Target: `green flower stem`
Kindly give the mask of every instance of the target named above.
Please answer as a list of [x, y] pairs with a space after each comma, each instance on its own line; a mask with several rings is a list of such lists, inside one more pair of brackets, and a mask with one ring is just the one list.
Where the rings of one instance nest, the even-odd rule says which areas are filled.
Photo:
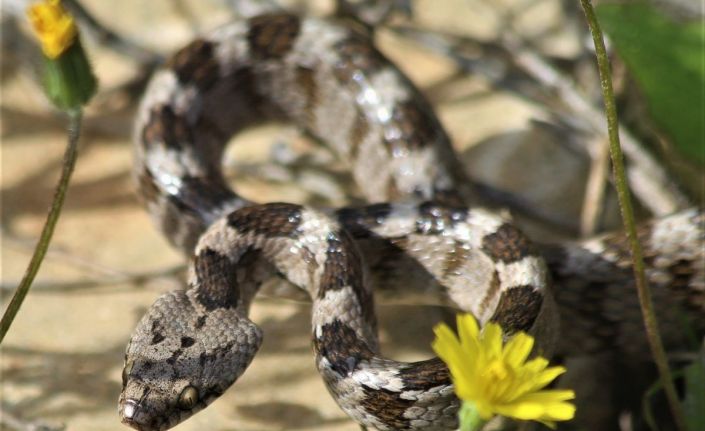
[[481, 418], [477, 409], [472, 402], [464, 401], [458, 414], [460, 426], [458, 430], [461, 431], [480, 431], [487, 422]]
[[22, 304], [40, 267], [47, 250], [62, 208], [69, 181], [75, 166], [77, 155], [77, 146], [80, 134], [82, 114], [80, 108], [68, 112], [69, 118], [68, 143], [65, 152], [61, 176], [55, 192], [47, 218], [30, 262], [21, 281], [10, 302], [0, 322], [0, 342], [1, 344]]
[[646, 331], [653, 357], [658, 369], [663, 387], [668, 400], [673, 417], [679, 430], [685, 431], [686, 427], [683, 413], [672, 378], [661, 339], [657, 321], [654, 312], [650, 289], [647, 284], [641, 247], [638, 240], [629, 190], [627, 185], [623, 162], [623, 158], [619, 138], [616, 105], [613, 92], [609, 62], [605, 47], [601, 30], [590, 0], [580, 0], [594, 42], [607, 119], [611, 156], [616, 188], [623, 222], [630, 243], [635, 280]]

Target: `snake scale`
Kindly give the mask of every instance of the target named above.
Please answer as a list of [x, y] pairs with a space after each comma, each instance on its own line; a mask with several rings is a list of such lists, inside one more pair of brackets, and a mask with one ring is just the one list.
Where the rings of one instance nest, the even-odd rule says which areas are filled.
[[[428, 103], [410, 81], [375, 49], [367, 37], [338, 24], [281, 12], [257, 15], [222, 27], [182, 48], [150, 81], [137, 115], [135, 175], [146, 207], [170, 242], [191, 257], [187, 289], [163, 294], [141, 319], [127, 347], [119, 412], [124, 423], [139, 430], [162, 430], [181, 422], [216, 399], [245, 371], [261, 344], [262, 332], [247, 316], [254, 296], [265, 281], [279, 275], [312, 298], [312, 336], [317, 368], [338, 405], [359, 424], [381, 430], [454, 430], [458, 405], [446, 366], [437, 358], [407, 364], [382, 357], [379, 352], [372, 293], [440, 298], [443, 303], [473, 314], [482, 321], [497, 321], [509, 332], [528, 331], [536, 335], [541, 353], [580, 354], [615, 348], [644, 352], [637, 306], [633, 294], [624, 236], [614, 235], [568, 244], [538, 246], [529, 241], [505, 214], [477, 206], [449, 140]], [[255, 204], [237, 195], [227, 184], [221, 170], [221, 156], [230, 137], [248, 126], [270, 120], [289, 120], [328, 144], [348, 166], [370, 206], [323, 210], [289, 203]], [[642, 226], [649, 276], [664, 311], [666, 344], [677, 346], [682, 342], [678, 329], [668, 329], [668, 310], [685, 309], [701, 331], [705, 309], [705, 275], [701, 266], [704, 216], [694, 208]]]

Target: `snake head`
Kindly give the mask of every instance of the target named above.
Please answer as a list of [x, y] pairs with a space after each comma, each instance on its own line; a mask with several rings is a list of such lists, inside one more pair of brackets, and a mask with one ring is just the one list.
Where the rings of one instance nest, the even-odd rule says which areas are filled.
[[204, 408], [224, 392], [244, 371], [261, 345], [262, 335], [259, 328], [233, 308], [225, 307], [206, 309], [198, 302], [197, 295], [191, 290], [169, 292], [157, 299], [135, 329], [127, 348], [123, 373], [123, 387], [119, 400], [118, 410], [123, 423], [141, 431], [163, 430], [172, 427]]

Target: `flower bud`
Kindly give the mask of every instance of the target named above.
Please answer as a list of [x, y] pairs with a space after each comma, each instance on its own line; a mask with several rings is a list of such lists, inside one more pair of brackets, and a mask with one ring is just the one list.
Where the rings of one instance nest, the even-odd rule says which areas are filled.
[[42, 73], [42, 79], [47, 94], [51, 101], [61, 110], [67, 111], [78, 109], [88, 101], [96, 91], [97, 81], [79, 38], [78, 31], [73, 18], [63, 7], [59, 0], [46, 0], [30, 7], [27, 13], [35, 33], [40, 42], [44, 58], [44, 65]]

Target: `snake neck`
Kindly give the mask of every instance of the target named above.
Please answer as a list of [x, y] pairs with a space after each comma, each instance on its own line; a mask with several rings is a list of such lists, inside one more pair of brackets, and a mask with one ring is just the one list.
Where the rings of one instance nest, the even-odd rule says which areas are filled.
[[[312, 333], [317, 366], [329, 390], [344, 411], [362, 424], [380, 429], [410, 429], [412, 419], [397, 414], [415, 406], [417, 411], [430, 411], [436, 406], [443, 406], [446, 410], [458, 408], [447, 367], [438, 359], [412, 363], [405, 363], [383, 358], [379, 354], [373, 299], [358, 250], [347, 232], [333, 219], [319, 212], [291, 204], [266, 204], [240, 209], [215, 222], [203, 235], [197, 246], [193, 265], [190, 295], [199, 300], [201, 305], [211, 309], [224, 306], [245, 310], [247, 306], [242, 304], [241, 291], [245, 270], [252, 279], [253, 262], [243, 262], [249, 256], [256, 256], [268, 263], [268, 267], [308, 293], [312, 299]], [[427, 415], [428, 423], [447, 428], [455, 425], [455, 415]]]

